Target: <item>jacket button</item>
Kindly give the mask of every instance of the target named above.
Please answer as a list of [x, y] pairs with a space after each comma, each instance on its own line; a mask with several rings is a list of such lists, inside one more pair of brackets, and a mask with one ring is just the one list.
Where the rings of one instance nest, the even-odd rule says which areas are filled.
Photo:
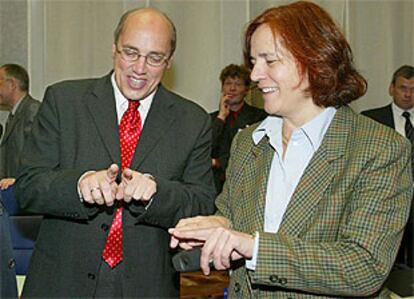
[[8, 263], [8, 268], [10, 269], [14, 268], [16, 264], [15, 259], [10, 259]]
[[101, 225], [101, 229], [104, 231], [108, 231], [109, 227], [110, 226], [104, 223]]
[[269, 278], [270, 281], [274, 283], [280, 282], [279, 281], [279, 279], [277, 275], [271, 275]]
[[96, 279], [95, 278], [95, 275], [92, 273], [88, 273], [88, 278], [92, 280]]
[[279, 281], [280, 284], [285, 285], [287, 284], [287, 279], [285, 278], [280, 278]]
[[234, 286], [234, 290], [236, 293], [240, 291], [241, 287], [239, 283], [237, 281]]

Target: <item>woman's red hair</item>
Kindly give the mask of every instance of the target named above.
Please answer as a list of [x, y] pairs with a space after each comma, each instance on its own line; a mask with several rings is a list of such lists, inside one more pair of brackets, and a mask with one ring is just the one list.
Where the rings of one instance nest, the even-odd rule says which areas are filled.
[[268, 9], [258, 16], [249, 24], [245, 34], [245, 46], [244, 53], [246, 65], [252, 67], [250, 61], [250, 47], [252, 35], [259, 26], [266, 25], [272, 30], [274, 36], [278, 38], [284, 46], [295, 58], [302, 78], [307, 74], [309, 81], [309, 88], [305, 91], [312, 96], [316, 105], [326, 107], [330, 106], [339, 107], [349, 103], [365, 94], [367, 86], [367, 82], [356, 70], [353, 65], [353, 58], [351, 49], [344, 36], [327, 12], [317, 5], [310, 2], [300, 1], [292, 4]]

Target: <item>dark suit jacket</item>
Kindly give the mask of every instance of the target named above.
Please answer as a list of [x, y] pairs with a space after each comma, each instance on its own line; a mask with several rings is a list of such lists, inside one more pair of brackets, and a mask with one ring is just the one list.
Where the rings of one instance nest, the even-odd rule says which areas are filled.
[[[85, 171], [105, 169], [112, 163], [120, 164], [120, 146], [114, 94], [109, 75], [99, 79], [82, 80], [59, 83], [48, 88], [32, 132], [27, 141], [21, 169], [15, 188], [15, 194], [22, 208], [45, 215], [40, 230], [23, 292], [23, 297], [92, 297], [95, 290], [101, 257], [115, 209], [82, 203], [79, 198], [77, 188], [79, 178]], [[214, 209], [214, 190], [211, 172], [211, 126], [208, 114], [195, 104], [176, 95], [159, 86], [144, 125], [138, 146], [130, 167], [143, 173], [153, 174], [157, 183], [157, 192], [149, 208], [145, 209], [140, 201], [125, 205], [123, 214], [124, 268], [122, 284], [124, 297], [173, 297], [179, 295], [179, 278], [172, 266], [171, 257], [175, 253], [169, 250], [169, 236], [167, 229], [174, 226], [181, 218], [212, 213]]]
[[23, 149], [24, 143], [31, 130], [34, 120], [41, 102], [34, 99], [29, 95], [28, 95], [22, 99], [22, 100], [18, 107], [12, 120], [5, 130], [3, 138], [0, 145], [0, 178], [9, 177], [15, 177], [17, 173], [17, 169], [19, 165], [19, 160]]
[[383, 124], [391, 128], [395, 129], [395, 125], [392, 110], [391, 104], [388, 105], [383, 107], [382, 107], [364, 111], [360, 114], [370, 117], [370, 118], [375, 120], [382, 124]]
[[[407, 218], [412, 194], [412, 180], [410, 170], [410, 147], [408, 141], [394, 131], [355, 113], [348, 107], [341, 107], [337, 111], [318, 150], [314, 154], [303, 174], [291, 198], [277, 233], [264, 233], [263, 228], [268, 178], [274, 152], [266, 137], [256, 145], [252, 141], [252, 133], [257, 125], [242, 131], [234, 140], [224, 188], [216, 201], [218, 212], [231, 220], [233, 229], [252, 234], [256, 231], [260, 234], [256, 270], [250, 271], [243, 266], [235, 270], [231, 277], [229, 292], [230, 298], [319, 298], [323, 295], [327, 298], [351, 296], [367, 296], [371, 299], [382, 286], [392, 266]], [[383, 289], [382, 298], [386, 298], [387, 291]]]
[[215, 181], [218, 191], [220, 192], [222, 188], [222, 180], [225, 176], [225, 170], [227, 166], [230, 153], [231, 144], [234, 137], [240, 129], [243, 129], [255, 123], [263, 120], [267, 115], [264, 110], [248, 105], [250, 104], [245, 103], [242, 110], [238, 116], [233, 127], [231, 127], [229, 118], [224, 122], [217, 118], [218, 110], [210, 114], [212, 121], [212, 133], [213, 137], [212, 152], [212, 158], [218, 159], [220, 163], [220, 167], [212, 170], [214, 170]]
[[0, 298], [17, 298], [17, 288], [16, 281], [15, 264], [11, 240], [9, 224], [8, 214], [4, 207], [2, 203], [1, 192], [0, 194]]

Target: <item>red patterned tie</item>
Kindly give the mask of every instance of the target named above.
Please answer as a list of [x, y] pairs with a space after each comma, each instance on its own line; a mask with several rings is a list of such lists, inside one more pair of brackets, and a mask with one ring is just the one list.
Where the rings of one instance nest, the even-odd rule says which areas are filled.
[[[137, 145], [141, 132], [142, 124], [140, 115], [138, 109], [139, 105], [139, 101], [128, 100], [128, 108], [122, 117], [119, 129], [120, 136], [121, 158], [122, 170], [129, 167]], [[122, 227], [122, 213], [123, 209], [121, 205], [116, 211], [105, 246], [102, 256], [111, 268], [115, 267], [123, 258], [123, 251], [122, 246], [123, 242]]]

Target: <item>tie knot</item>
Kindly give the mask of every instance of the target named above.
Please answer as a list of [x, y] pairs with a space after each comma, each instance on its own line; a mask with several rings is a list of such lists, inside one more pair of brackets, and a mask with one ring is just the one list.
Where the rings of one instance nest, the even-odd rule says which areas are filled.
[[128, 103], [128, 110], [135, 110], [139, 107], [140, 103], [140, 101], [138, 100], [130, 100], [129, 98]]
[[404, 111], [402, 114], [403, 117], [409, 120], [411, 115], [410, 112]]

